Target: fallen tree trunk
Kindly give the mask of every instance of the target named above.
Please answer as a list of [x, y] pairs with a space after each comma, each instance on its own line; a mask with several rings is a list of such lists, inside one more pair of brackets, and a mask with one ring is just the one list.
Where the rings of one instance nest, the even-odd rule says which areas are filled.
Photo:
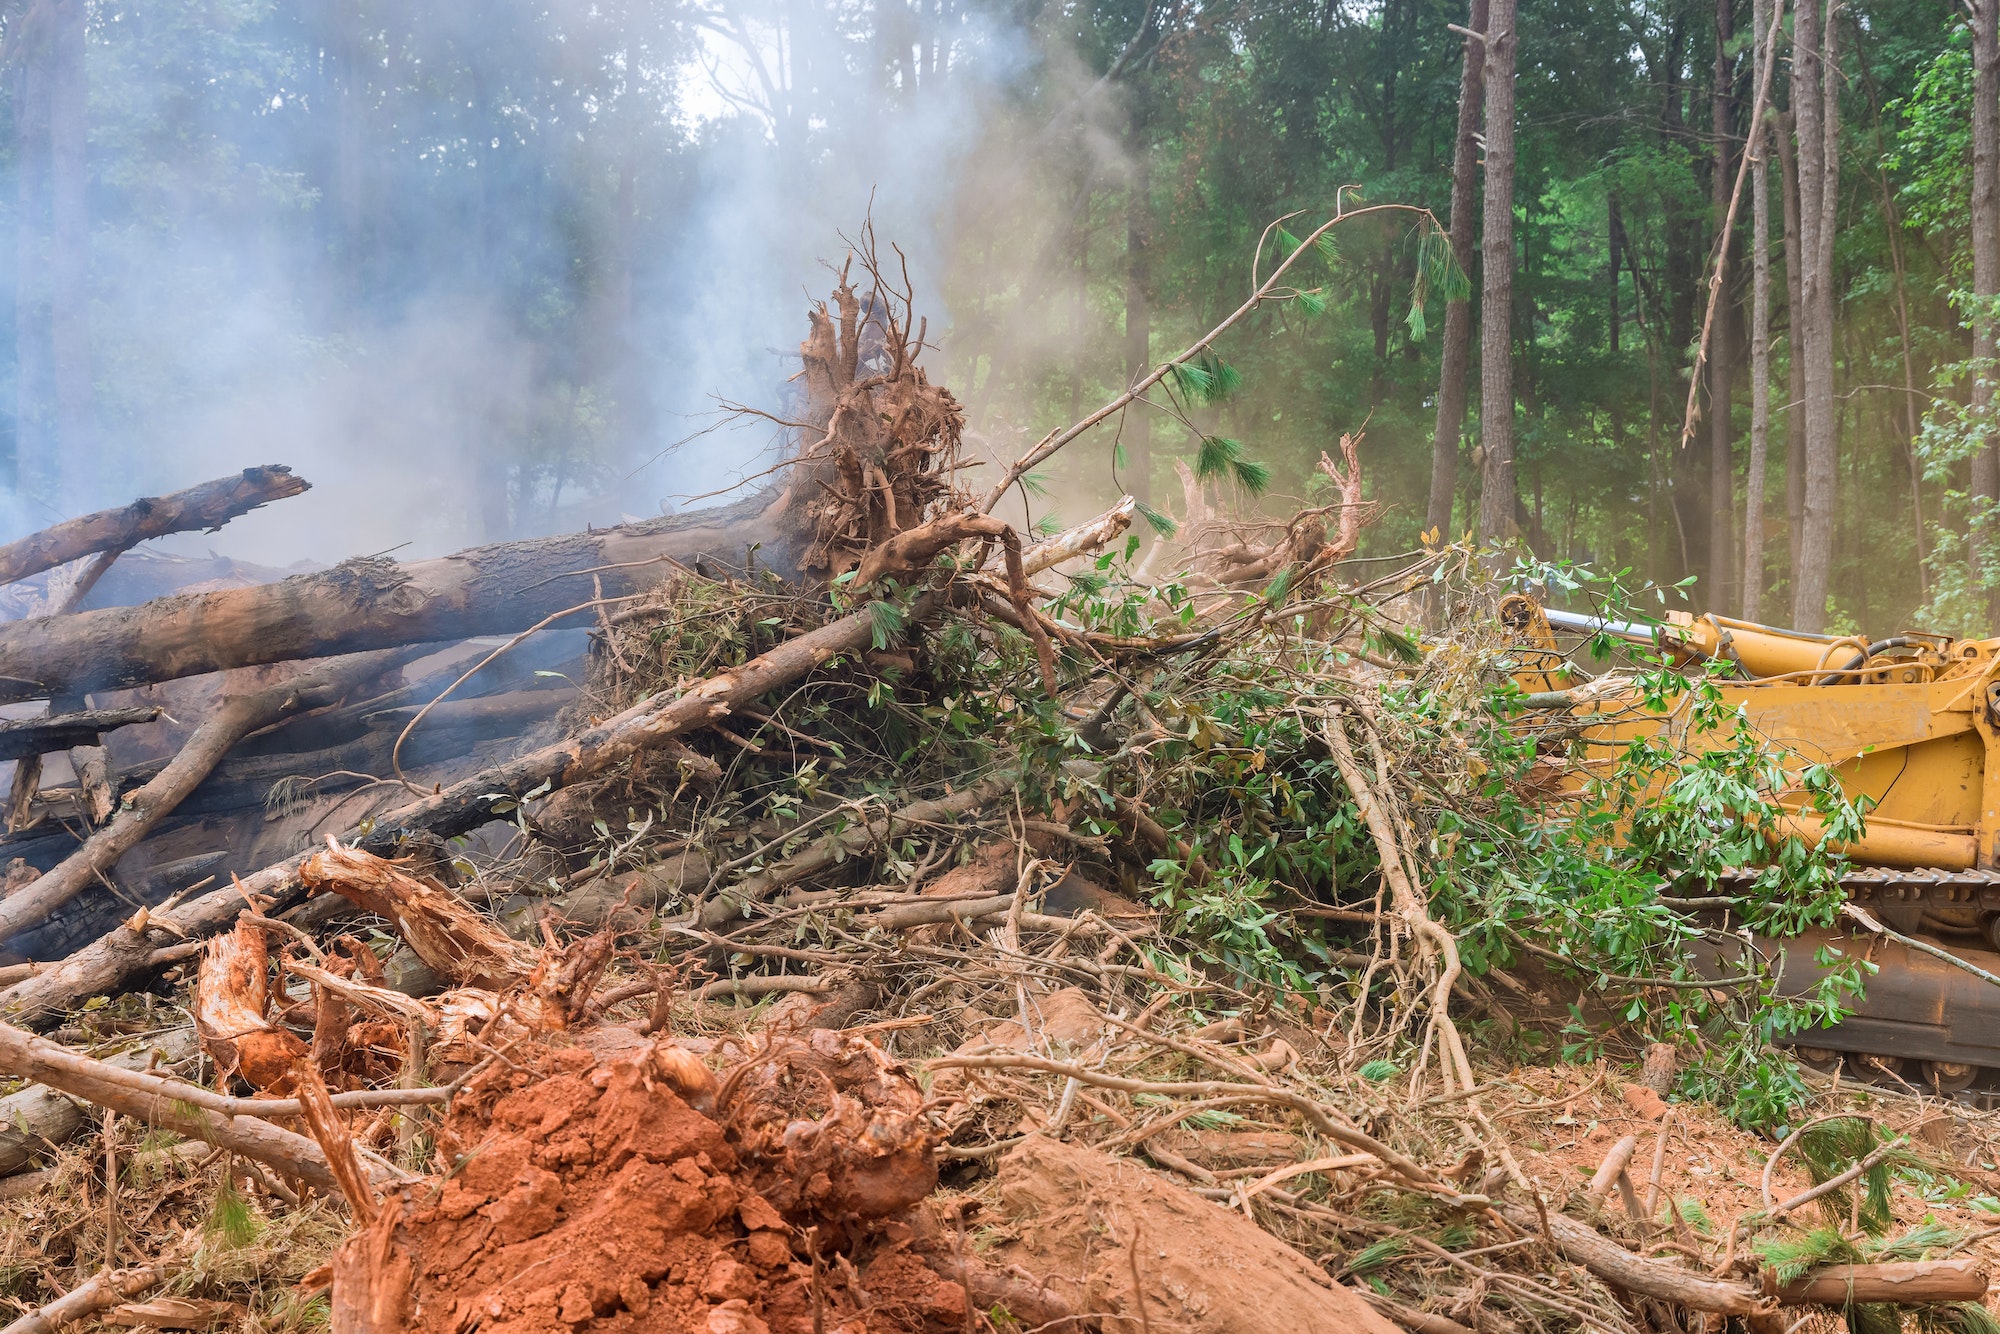
[[[376, 817], [367, 832], [351, 831], [340, 841], [388, 856], [410, 832], [452, 837], [482, 826], [546, 784], [551, 790], [602, 773], [631, 755], [662, 746], [685, 732], [710, 724], [837, 657], [856, 654], [872, 644], [876, 616], [869, 605], [779, 645], [738, 668], [708, 679], [674, 697], [647, 699], [578, 734], [471, 777], [442, 792]], [[39, 1022], [92, 995], [117, 989], [152, 966], [153, 951], [180, 939], [205, 938], [229, 927], [243, 909], [245, 895], [263, 896], [274, 913], [296, 905], [305, 895], [297, 874], [307, 855], [302, 853], [253, 874], [240, 884], [195, 899], [171, 913], [173, 930], [122, 925], [55, 967], [0, 994], [0, 1008], [28, 1022]], [[917, 622], [937, 605], [939, 594], [925, 592], [907, 608], [907, 619]], [[1093, 519], [1098, 531], [1114, 537], [1120, 526]], [[1028, 560], [1027, 573], [1042, 568]]]
[[1843, 1307], [1860, 1304], [1885, 1303], [1909, 1305], [1983, 1301], [1989, 1282], [1979, 1259], [1966, 1257], [1957, 1259], [1830, 1266], [1783, 1285], [1767, 1285], [1780, 1302], [1787, 1305], [1825, 1305]]
[[94, 553], [124, 551], [144, 541], [177, 532], [218, 529], [230, 520], [272, 501], [304, 493], [311, 485], [282, 465], [250, 467], [238, 475], [207, 482], [163, 497], [139, 499], [124, 507], [101, 511], [69, 520], [0, 548], [0, 583], [13, 582]]
[[789, 574], [791, 544], [779, 519], [781, 503], [767, 496], [725, 507], [592, 532], [491, 545], [409, 565], [370, 557], [270, 584], [161, 598], [138, 607], [115, 607], [0, 627], [0, 702], [149, 683], [235, 667], [321, 657], [423, 642], [517, 632], [593, 597], [592, 572], [608, 598], [654, 586], [673, 569], [671, 564], [740, 566], [753, 545], [759, 561]]
[[[126, 1071], [120, 1080], [105, 1065], [9, 1025], [0, 1024], [0, 1069], [160, 1128], [242, 1154], [328, 1194], [338, 1187], [319, 1146], [310, 1139], [254, 1117], [218, 1114], [192, 1104], [173, 1082]], [[141, 1085], [158, 1085], [156, 1092]]]
[[[25, 1170], [37, 1156], [74, 1138], [85, 1126], [82, 1112], [74, 1100], [42, 1084], [33, 1084], [0, 1099], [0, 1178]], [[172, 1069], [198, 1054], [198, 1044], [192, 1028], [172, 1029], [130, 1052], [106, 1058], [106, 1065], [132, 1070]]]
[[0, 721], [0, 761], [11, 761], [94, 744], [104, 734], [122, 727], [152, 722], [163, 712], [158, 706], [92, 710], [28, 719]]
[[196, 729], [175, 759], [153, 780], [127, 798], [112, 821], [63, 862], [20, 891], [0, 901], [0, 942], [36, 925], [110, 869], [207, 776], [224, 754], [246, 735], [294, 713], [335, 703], [348, 691], [397, 664], [400, 654], [384, 651], [338, 659], [256, 693], [227, 700], [213, 717]]
[[[555, 788], [605, 771], [618, 762], [713, 721], [841, 655], [857, 653], [872, 641], [873, 615], [865, 608], [788, 641], [737, 669], [712, 678], [671, 699], [648, 699], [581, 733], [464, 780], [442, 792], [375, 817], [368, 831], [351, 830], [339, 841], [390, 856], [405, 837], [418, 832], [449, 838], [482, 826], [544, 784]], [[28, 1022], [40, 1022], [91, 995], [117, 990], [150, 967], [154, 950], [182, 938], [203, 938], [227, 929], [244, 909], [247, 895], [264, 899], [271, 913], [295, 906], [305, 895], [297, 874], [310, 853], [301, 853], [185, 904], [171, 913], [171, 930], [149, 922], [137, 930], [123, 924], [54, 967], [0, 994], [0, 1007]], [[933, 602], [926, 595], [910, 613], [920, 616]]]
[[[1672, 1264], [1639, 1256], [1580, 1222], [1553, 1211], [1546, 1213], [1547, 1235], [1564, 1257], [1585, 1268], [1612, 1287], [1631, 1294], [1656, 1298], [1695, 1310], [1728, 1315], [1750, 1315], [1765, 1309], [1767, 1299], [1757, 1286], [1743, 1281], [1716, 1278]], [[1544, 1214], [1524, 1203], [1507, 1203], [1494, 1206], [1509, 1223], [1531, 1236], [1542, 1233]]]

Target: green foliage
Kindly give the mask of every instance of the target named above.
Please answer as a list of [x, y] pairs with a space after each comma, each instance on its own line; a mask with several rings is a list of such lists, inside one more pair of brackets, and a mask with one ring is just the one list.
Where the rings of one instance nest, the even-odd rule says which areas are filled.
[[[1346, 996], [1356, 981], [1324, 919], [1288, 912], [1297, 903], [1371, 907], [1382, 889], [1378, 850], [1328, 746], [1330, 719], [1365, 708], [1395, 756], [1420, 757], [1428, 778], [1409, 795], [1425, 894], [1473, 973], [1510, 966], [1530, 949], [1636, 1032], [1693, 1051], [1679, 1093], [1716, 1102], [1746, 1126], [1781, 1125], [1806, 1091], [1782, 1044], [1840, 1017], [1866, 977], [1861, 962], [1828, 954], [1820, 983], [1804, 995], [1783, 995], [1764, 960], [1674, 905], [1683, 887], [1732, 901], [1731, 921], [1780, 935], [1831, 922], [1841, 900], [1838, 858], [1778, 830], [1774, 796], [1799, 790], [1836, 838], [1853, 837], [1863, 820], [1825, 770], [1796, 763], [1750, 732], [1709, 680], [1689, 681], [1662, 663], [1642, 664], [1638, 690], [1707, 746], [1693, 753], [1656, 741], [1633, 742], [1571, 800], [1551, 803], [1528, 782], [1538, 752], [1511, 723], [1513, 686], [1505, 677], [1455, 675], [1358, 602], [1336, 598], [1337, 616], [1359, 617], [1367, 644], [1417, 668], [1412, 679], [1358, 692], [1338, 650], [1306, 633], [1307, 617], [1329, 615], [1326, 589], [1285, 585], [1242, 610], [1246, 618], [1282, 605], [1292, 620], [1282, 644], [1268, 632], [1223, 638], [1199, 658], [1162, 662], [1137, 693], [1157, 728], [1144, 749], [1143, 786], [1153, 817], [1188, 849], [1152, 860], [1150, 893], [1174, 936], [1198, 958], [1247, 984]], [[1054, 605], [1066, 622], [1123, 636], [1171, 635], [1192, 616], [1193, 599], [1173, 582], [1142, 598], [1108, 555]], [[1064, 772], [1055, 793], [1095, 815], [1092, 832], [1115, 833], [1115, 795], [1139, 780], [1127, 755], [1085, 772], [1065, 763], [1082, 747], [1069, 728], [1039, 716], [1014, 734]], [[1619, 619], [1638, 619], [1662, 591], [1564, 566], [1534, 570], [1537, 579]], [[1594, 1060], [1603, 1025], [1579, 1010], [1565, 1054]], [[1706, 943], [1721, 952], [1735, 976], [1722, 986], [1695, 970], [1695, 950]], [[1777, 849], [1767, 869], [1746, 878], [1733, 873]], [[1362, 1074], [1390, 1078], [1401, 1062], [1387, 1060]], [[1682, 985], [1649, 992], [1634, 977]]]
[[[1859, 1116], [1832, 1120], [1809, 1128], [1800, 1137], [1797, 1151], [1815, 1185], [1831, 1180], [1888, 1141], [1880, 1137], [1872, 1120]], [[1894, 1162], [1886, 1158], [1863, 1175], [1859, 1219], [1869, 1232], [1881, 1232], [1891, 1222], [1889, 1188]], [[1851, 1186], [1831, 1193], [1818, 1202], [1830, 1224], [1837, 1227], [1847, 1219], [1853, 1206], [1853, 1191]]]
[[214, 1196], [206, 1225], [212, 1244], [235, 1248], [247, 1247], [256, 1241], [263, 1231], [264, 1221], [247, 1197], [242, 1194], [228, 1174], [224, 1174]]
[[872, 601], [867, 606], [870, 623], [871, 638], [874, 648], [879, 651], [888, 649], [899, 641], [904, 631], [907, 618], [904, 608], [896, 602], [884, 599]]

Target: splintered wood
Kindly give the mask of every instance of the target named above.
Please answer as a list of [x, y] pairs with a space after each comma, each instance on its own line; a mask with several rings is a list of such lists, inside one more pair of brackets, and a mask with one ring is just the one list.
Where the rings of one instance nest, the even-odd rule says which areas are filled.
[[309, 857], [299, 869], [299, 878], [310, 890], [336, 893], [362, 909], [393, 922], [404, 939], [425, 963], [454, 982], [496, 992], [510, 991], [526, 981], [536, 968], [535, 952], [504, 934], [450, 891], [408, 873], [382, 857], [331, 842], [328, 848]]

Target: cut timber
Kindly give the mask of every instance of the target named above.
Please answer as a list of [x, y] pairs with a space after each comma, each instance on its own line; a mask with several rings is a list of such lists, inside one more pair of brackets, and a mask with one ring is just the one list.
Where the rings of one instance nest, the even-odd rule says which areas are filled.
[[1104, 1313], [1106, 1329], [1204, 1330], [1212, 1334], [1265, 1334], [1276, 1329], [1301, 1334], [1395, 1334], [1396, 1326], [1374, 1311], [1357, 1292], [1333, 1283], [1311, 1262], [1231, 1209], [1204, 1200], [1127, 1160], [1034, 1134], [1000, 1160], [1000, 1192], [1013, 1240], [983, 1257], [998, 1267], [1017, 1264], [1030, 1273], [1049, 1276], [1048, 1288], [1075, 1310]]
[[157, 706], [79, 711], [73, 713], [28, 719], [0, 721], [0, 761], [11, 761], [94, 744], [103, 734], [123, 727], [155, 721], [163, 711]]
[[234, 667], [321, 657], [415, 643], [517, 632], [593, 598], [593, 571], [606, 598], [651, 588], [680, 565], [740, 567], [754, 544], [758, 561], [790, 574], [790, 542], [781, 519], [782, 501], [768, 494], [733, 505], [604, 530], [479, 547], [438, 559], [406, 564], [366, 557], [270, 584], [162, 598], [138, 607], [115, 607], [0, 627], [0, 700], [13, 701], [167, 680]]
[[1843, 1307], [1866, 1303], [1919, 1304], [1984, 1301], [1989, 1280], [1980, 1260], [1968, 1257], [1959, 1259], [1831, 1266], [1775, 1288], [1777, 1299], [1785, 1305], [1825, 1305]]
[[238, 1075], [259, 1091], [288, 1092], [293, 1082], [293, 1068], [307, 1049], [305, 1043], [289, 1031], [273, 1024], [269, 1016], [269, 948], [264, 929], [246, 922], [208, 942], [200, 968], [191, 1011], [201, 1043], [223, 1076]]
[[110, 823], [64, 861], [24, 889], [0, 901], [0, 942], [44, 921], [53, 910], [74, 898], [134, 847], [204, 779], [230, 748], [251, 732], [298, 712], [338, 702], [346, 693], [397, 665], [403, 655], [387, 651], [341, 658], [254, 693], [229, 699], [214, 716], [197, 728], [175, 759], [153, 780], [130, 796]]
[[272, 501], [300, 494], [311, 486], [285, 466], [248, 467], [239, 475], [208, 482], [162, 497], [141, 499], [121, 508], [97, 512], [67, 521], [0, 548], [0, 583], [13, 582], [94, 553], [123, 551], [143, 541], [178, 532], [220, 528], [230, 520]]

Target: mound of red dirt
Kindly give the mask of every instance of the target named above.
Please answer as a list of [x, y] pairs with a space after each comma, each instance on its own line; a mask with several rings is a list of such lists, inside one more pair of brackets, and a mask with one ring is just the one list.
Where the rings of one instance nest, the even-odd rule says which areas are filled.
[[718, 1076], [674, 1041], [634, 1042], [606, 1057], [577, 1046], [509, 1054], [459, 1096], [440, 1130], [440, 1145], [453, 1170], [388, 1199], [336, 1259], [333, 1298], [335, 1334], [411, 1329], [429, 1334], [540, 1334], [544, 1331], [668, 1331], [690, 1334], [959, 1334], [969, 1328], [966, 1291], [911, 1248], [911, 1229], [898, 1221], [937, 1185], [921, 1092], [903, 1070], [861, 1038], [820, 1029], [804, 1036], [777, 1036]]

